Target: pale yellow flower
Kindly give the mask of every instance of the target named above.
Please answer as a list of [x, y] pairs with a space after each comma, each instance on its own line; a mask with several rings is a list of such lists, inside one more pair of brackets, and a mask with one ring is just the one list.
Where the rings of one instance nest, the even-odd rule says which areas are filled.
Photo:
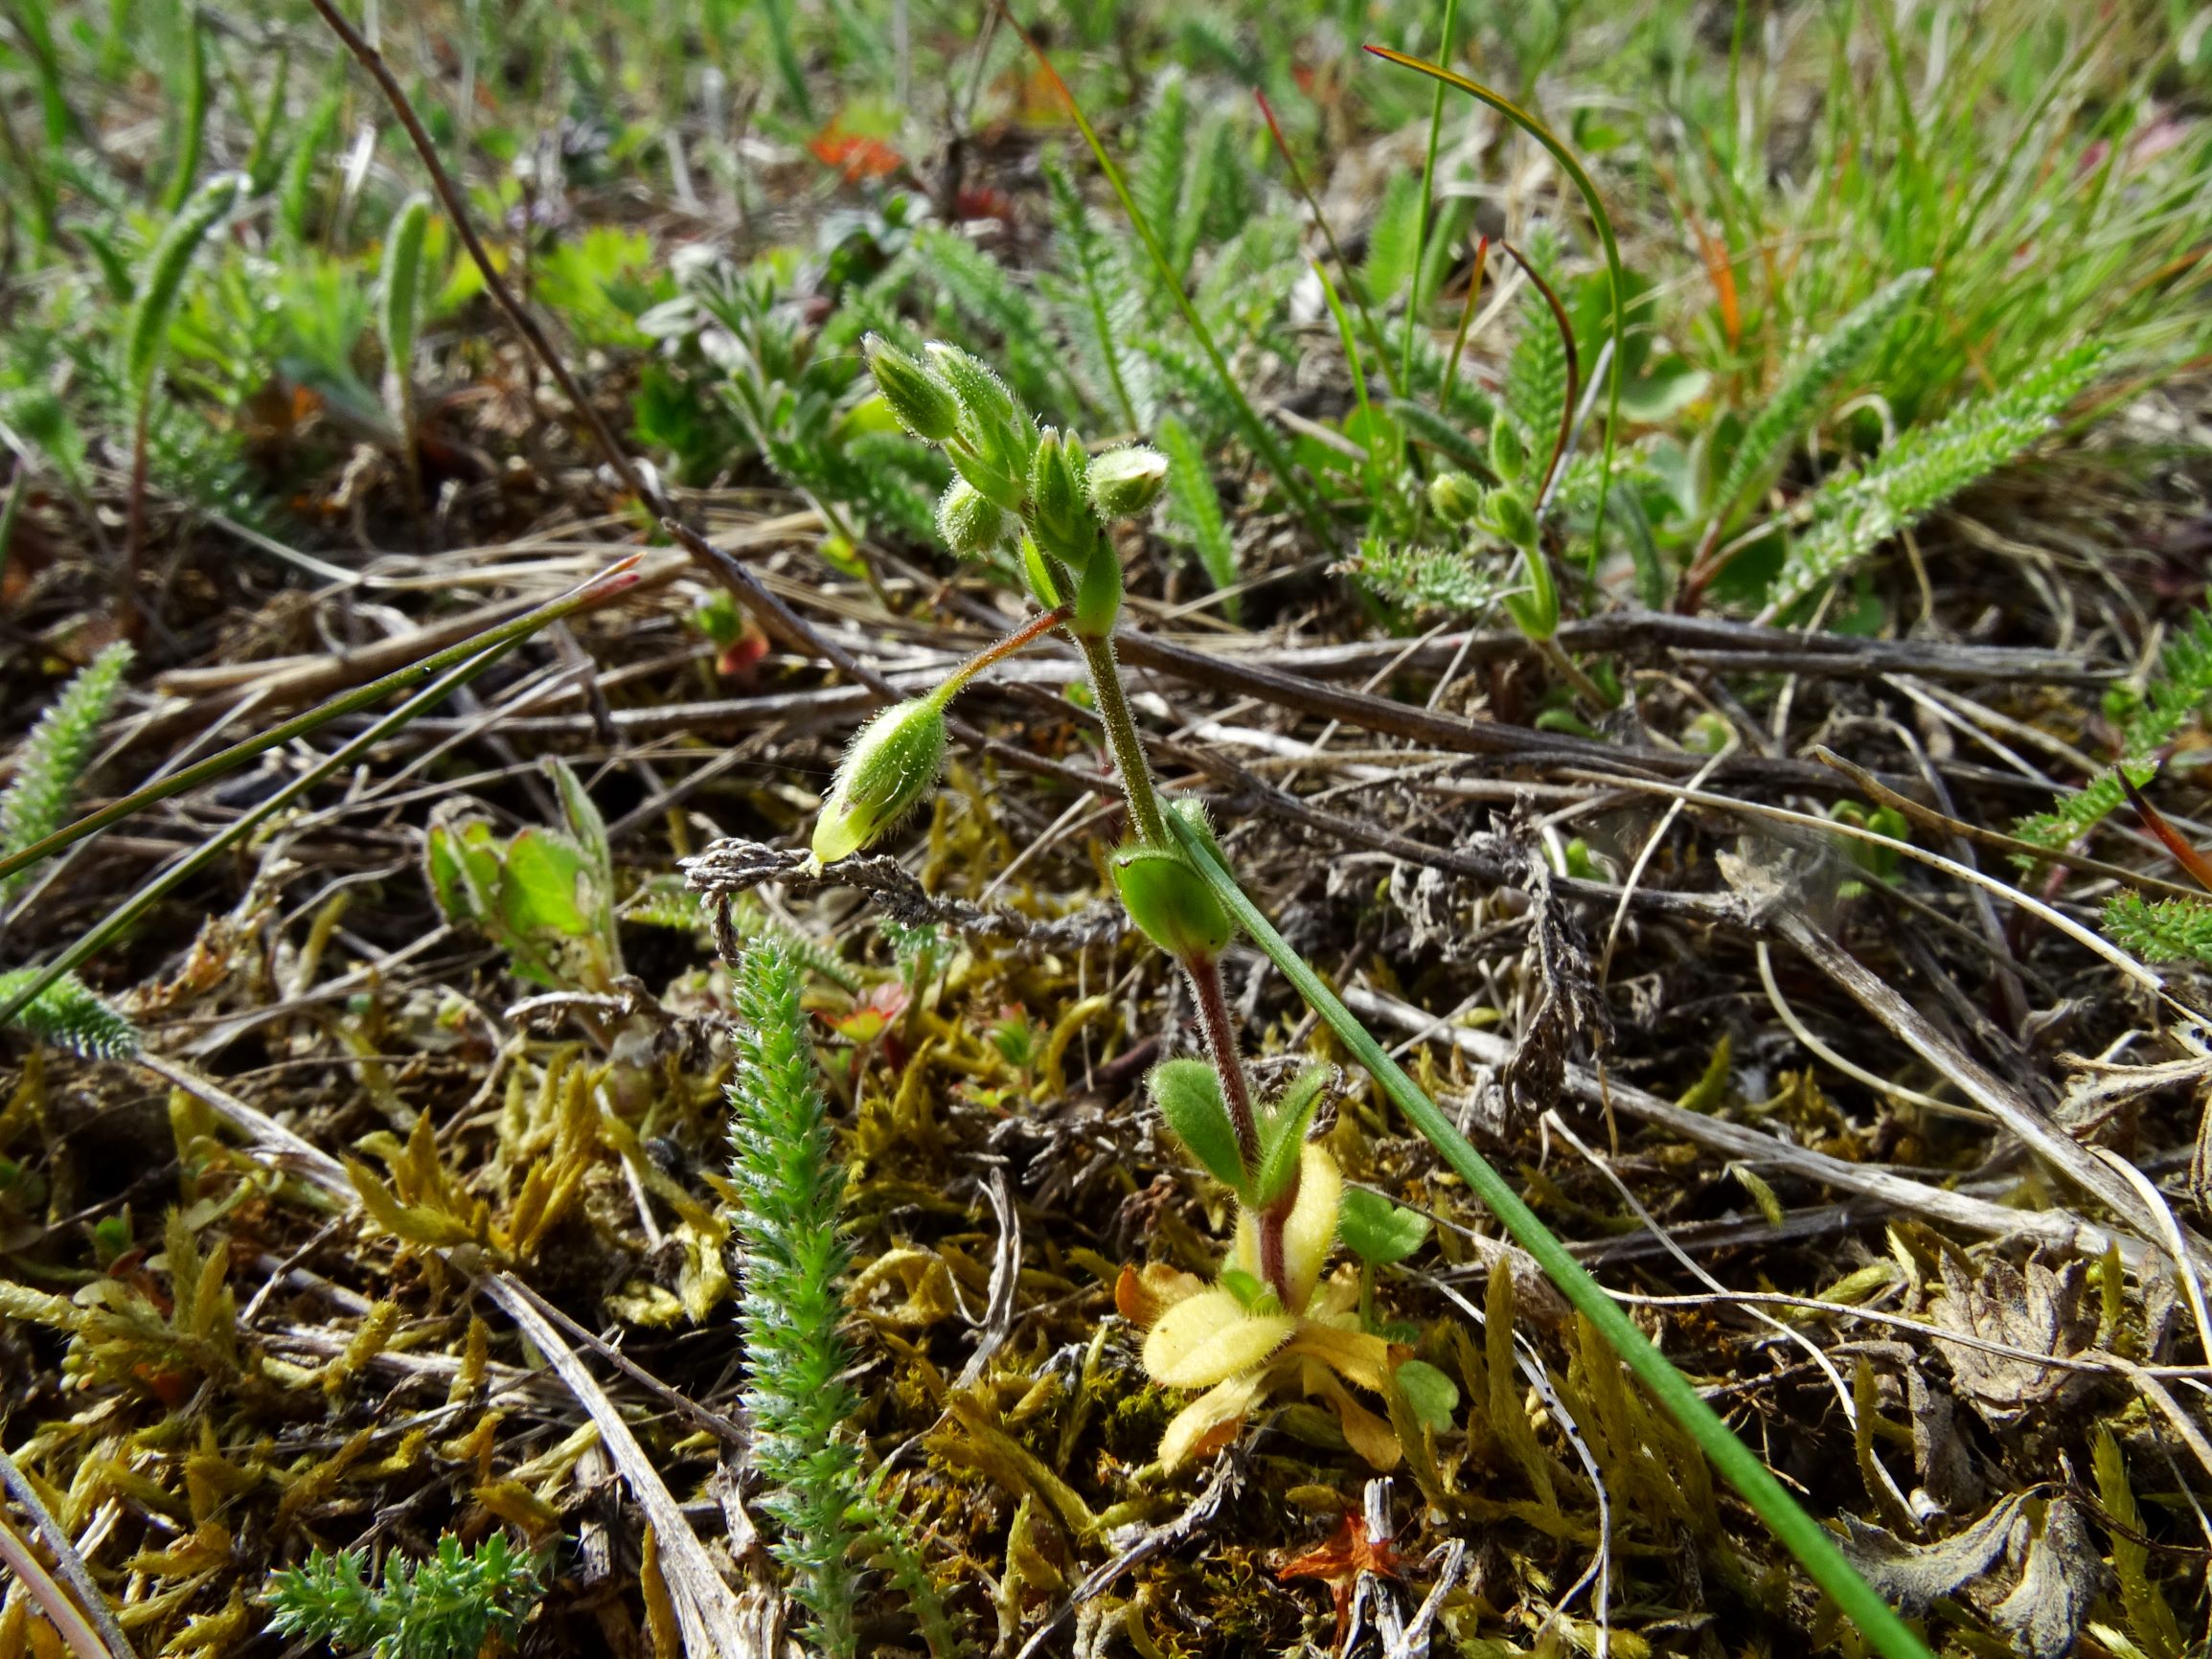
[[[1396, 1359], [1386, 1342], [1358, 1329], [1357, 1276], [1345, 1268], [1326, 1281], [1321, 1277], [1335, 1237], [1343, 1179], [1332, 1156], [1317, 1145], [1303, 1148], [1298, 1195], [1285, 1227], [1285, 1270], [1291, 1307], [1284, 1310], [1251, 1308], [1231, 1289], [1156, 1262], [1140, 1271], [1124, 1268], [1116, 1302], [1124, 1316], [1149, 1332], [1141, 1355], [1148, 1374], [1162, 1385], [1205, 1391], [1172, 1420], [1163, 1436], [1157, 1461], [1168, 1470], [1226, 1443], [1252, 1409], [1267, 1396], [1295, 1386], [1302, 1394], [1324, 1398], [1336, 1410], [1350, 1445], [1378, 1469], [1393, 1467], [1401, 1456], [1401, 1444], [1385, 1420], [1358, 1403], [1344, 1385], [1347, 1381], [1379, 1394], [1387, 1393]], [[1224, 1269], [1258, 1280], [1257, 1237], [1252, 1218], [1243, 1214]]]

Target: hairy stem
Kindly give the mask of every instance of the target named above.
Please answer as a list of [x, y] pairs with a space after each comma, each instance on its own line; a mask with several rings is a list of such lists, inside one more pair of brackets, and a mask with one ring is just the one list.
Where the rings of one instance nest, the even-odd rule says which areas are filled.
[[[1242, 1064], [1237, 1031], [1223, 992], [1218, 957], [1202, 956], [1185, 959], [1182, 965], [1194, 993], [1211, 1058], [1216, 1069], [1247, 1179], [1256, 1180], [1261, 1168], [1262, 1147], [1248, 1079]], [[1276, 1292], [1286, 1308], [1291, 1312], [1284, 1246], [1284, 1226], [1288, 1207], [1279, 1203], [1252, 1210], [1259, 1245], [1261, 1278]]]
[[1099, 712], [1113, 754], [1134, 830], [1140, 841], [1149, 846], [1173, 847], [1137, 729], [1119, 676], [1118, 665], [1110, 634], [1075, 635], [1085, 660]]
[[955, 669], [941, 685], [936, 694], [942, 701], [948, 701], [978, 674], [994, 664], [1017, 652], [1067, 621], [1073, 607], [1062, 605], [1034, 617], [1020, 626], [977, 652]]
[[[1147, 846], [1174, 848], [1121, 679], [1110, 634], [1077, 633], [1075, 637], [1084, 656], [1097, 706], [1113, 751], [1134, 831]], [[1209, 1052], [1237, 1140], [1240, 1158], [1248, 1179], [1257, 1180], [1264, 1156], [1249, 1082], [1243, 1066], [1237, 1031], [1223, 993], [1218, 957], [1203, 955], [1185, 958], [1181, 964], [1192, 987]], [[1280, 1203], [1254, 1212], [1262, 1277], [1291, 1312], [1284, 1243], [1288, 1205]]]

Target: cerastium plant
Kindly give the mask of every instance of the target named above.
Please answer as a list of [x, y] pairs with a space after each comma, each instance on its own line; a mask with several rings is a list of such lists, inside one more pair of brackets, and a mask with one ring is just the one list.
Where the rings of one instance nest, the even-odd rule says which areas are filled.
[[1323, 984], [1241, 891], [1204, 817], [1183, 804], [1162, 804], [1119, 675], [1112, 635], [1123, 602], [1122, 572], [1104, 527], [1151, 505], [1165, 482], [1166, 458], [1137, 446], [1089, 456], [1074, 434], [1038, 428], [995, 375], [963, 351], [933, 342], [920, 359], [871, 337], [867, 357], [887, 403], [915, 436], [943, 447], [958, 474], [939, 504], [939, 527], [956, 554], [988, 558], [1011, 546], [1041, 614], [951, 675], [936, 692], [880, 714], [855, 740], [813, 831], [813, 858], [824, 865], [866, 848], [915, 807], [936, 781], [946, 750], [945, 704], [979, 669], [1060, 626], [1083, 653], [1127, 806], [1130, 838], [1111, 859], [1122, 901], [1136, 928], [1175, 960], [1191, 986], [1211, 1062], [1171, 1061], [1153, 1074], [1150, 1093], [1175, 1134], [1237, 1197], [1237, 1239], [1212, 1286], [1174, 1273], [1126, 1274], [1116, 1301], [1132, 1321], [1149, 1325], [1145, 1364], [1161, 1383], [1205, 1391], [1167, 1430], [1160, 1460], [1169, 1466], [1221, 1442], [1286, 1369], [1338, 1408], [1349, 1443], [1375, 1462], [1396, 1461], [1391, 1431], [1341, 1388], [1347, 1380], [1422, 1414], [1448, 1402], [1358, 1318], [1359, 1281], [1323, 1283], [1327, 1256], [1341, 1235], [1370, 1262], [1394, 1260], [1389, 1225], [1343, 1229], [1341, 1177], [1327, 1151], [1308, 1137], [1324, 1079], [1301, 1075], [1268, 1106], [1255, 1100], [1221, 986], [1220, 956], [1239, 927], [1275, 963], [1370, 1075], [1681, 1424], [1883, 1659], [1927, 1659], [1927, 1649], [1760, 1461]]

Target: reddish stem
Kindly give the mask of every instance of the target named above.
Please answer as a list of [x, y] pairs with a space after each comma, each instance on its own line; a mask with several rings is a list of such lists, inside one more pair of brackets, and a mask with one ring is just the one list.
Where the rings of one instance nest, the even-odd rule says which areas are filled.
[[1072, 612], [1072, 606], [1062, 605], [1033, 618], [1019, 627], [980, 650], [956, 669], [946, 679], [947, 695], [955, 693], [976, 675], [997, 662], [1018, 651], [1067, 621]]
[[[1182, 965], [1194, 992], [1206, 1040], [1221, 1087], [1248, 1184], [1257, 1180], [1262, 1163], [1262, 1148], [1248, 1081], [1241, 1061], [1237, 1033], [1222, 989], [1218, 957], [1204, 956], [1185, 959]], [[1275, 1293], [1287, 1310], [1294, 1313], [1288, 1281], [1284, 1236], [1288, 1205], [1280, 1202], [1252, 1211], [1259, 1249], [1261, 1278]]]

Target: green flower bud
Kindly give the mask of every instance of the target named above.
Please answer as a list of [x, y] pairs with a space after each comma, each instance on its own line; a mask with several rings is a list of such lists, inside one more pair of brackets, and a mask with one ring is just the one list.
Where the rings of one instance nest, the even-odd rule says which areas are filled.
[[1089, 462], [1087, 481], [1091, 501], [1100, 515], [1109, 521], [1135, 516], [1149, 509], [1164, 489], [1168, 467], [1166, 456], [1144, 446], [1129, 446], [1105, 452]]
[[1533, 511], [1519, 491], [1507, 486], [1488, 491], [1482, 502], [1481, 515], [1485, 526], [1502, 540], [1525, 551], [1536, 549], [1539, 541], [1539, 526]]
[[980, 451], [993, 457], [1007, 452], [1012, 443], [1019, 443], [1017, 429], [1028, 424], [1004, 383], [981, 361], [957, 348], [942, 342], [931, 342], [924, 348], [930, 370], [950, 391], [960, 409], [960, 435]]
[[1131, 845], [1113, 854], [1113, 875], [1126, 909], [1138, 929], [1158, 946], [1179, 960], [1214, 957], [1226, 946], [1235, 926], [1205, 878], [1175, 850]]
[[1467, 473], [1456, 471], [1445, 471], [1430, 482], [1427, 492], [1431, 507], [1447, 522], [1457, 525], [1469, 523], [1480, 509], [1483, 497], [1482, 487]]
[[941, 443], [954, 435], [960, 422], [961, 405], [946, 383], [912, 356], [905, 353], [879, 335], [872, 332], [863, 341], [863, 353], [880, 393], [900, 423], [913, 436], [926, 443]]
[[1097, 523], [1088, 507], [1084, 479], [1086, 458], [1079, 437], [1046, 429], [1032, 457], [1030, 476], [1030, 519], [1040, 547], [1080, 572], [1089, 564], [1098, 540]]
[[963, 478], [955, 480], [939, 499], [936, 517], [938, 532], [949, 549], [961, 557], [986, 557], [1005, 541], [1010, 520], [1003, 509]]
[[1525, 473], [1528, 462], [1527, 444], [1517, 426], [1501, 417], [1494, 422], [1490, 438], [1489, 454], [1492, 469], [1500, 480], [1507, 484], [1517, 484]]
[[1043, 609], [1055, 609], [1067, 601], [1061, 593], [1060, 583], [1033, 536], [1025, 533], [1019, 539], [1019, 552], [1023, 573], [1033, 595]]
[[818, 817], [810, 843], [816, 869], [865, 849], [908, 813], [938, 780], [947, 749], [946, 721], [941, 702], [935, 696], [901, 703], [878, 714], [858, 733], [838, 770], [834, 785]]

